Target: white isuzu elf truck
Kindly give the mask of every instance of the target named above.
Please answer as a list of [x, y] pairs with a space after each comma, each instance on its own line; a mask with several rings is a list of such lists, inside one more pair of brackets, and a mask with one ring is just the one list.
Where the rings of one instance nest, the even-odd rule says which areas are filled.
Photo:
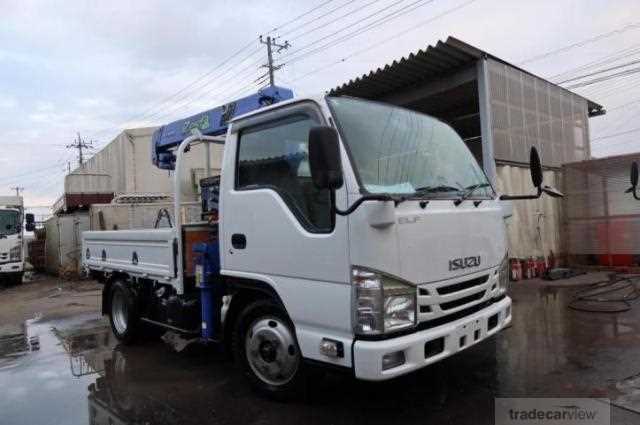
[[23, 220], [26, 218], [26, 230], [32, 231], [34, 226], [34, 218], [33, 214], [24, 214], [23, 198], [20, 196], [0, 196], [0, 283], [6, 282], [12, 284], [21, 283], [24, 270], [26, 246], [25, 245]]
[[[499, 197], [463, 141], [450, 126], [434, 118], [399, 107], [354, 98], [330, 96], [294, 99], [291, 91], [273, 85], [256, 94], [157, 129], [152, 142], [152, 160], [159, 168], [175, 170], [175, 203], [172, 227], [159, 229], [83, 232], [84, 267], [103, 283], [103, 314], [108, 314], [116, 337], [130, 344], [149, 324], [227, 344], [251, 381], [257, 388], [272, 394], [290, 394], [301, 383], [309, 362], [341, 367], [363, 380], [383, 380], [409, 373], [472, 346], [500, 331], [511, 322], [511, 301], [507, 294], [508, 264], [503, 208]], [[202, 220], [184, 223], [180, 182], [186, 156], [194, 144], [225, 144], [220, 177], [201, 180]], [[542, 173], [537, 152], [532, 148], [532, 177], [538, 192], [534, 195], [505, 196], [501, 199], [533, 199], [545, 193], [558, 197], [562, 194], [542, 184]]]

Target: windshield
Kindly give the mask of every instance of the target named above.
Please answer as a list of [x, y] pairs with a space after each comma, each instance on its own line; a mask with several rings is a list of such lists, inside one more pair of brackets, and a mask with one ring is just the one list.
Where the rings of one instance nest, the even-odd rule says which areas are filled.
[[422, 194], [437, 197], [447, 197], [465, 195], [471, 197], [491, 197], [495, 194], [484, 173], [458, 134], [448, 125], [432, 117], [402, 108], [375, 102], [331, 96], [328, 100], [344, 140], [348, 146], [360, 184], [368, 193]]
[[13, 234], [18, 233], [19, 229], [19, 212], [14, 210], [0, 210], [0, 235], [9, 235]]

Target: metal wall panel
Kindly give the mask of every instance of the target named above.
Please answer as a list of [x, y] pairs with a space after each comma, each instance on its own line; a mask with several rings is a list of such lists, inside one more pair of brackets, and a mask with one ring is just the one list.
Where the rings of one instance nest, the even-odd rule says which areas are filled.
[[[171, 218], [171, 222], [175, 224], [174, 210], [174, 206], [172, 202], [158, 202], [154, 203], [140, 203], [134, 204], [130, 203], [114, 204], [92, 204], [89, 211], [90, 221], [90, 230], [112, 230], [117, 229], [121, 230], [132, 229], [153, 229], [160, 210], [166, 209]], [[195, 223], [200, 222], [201, 204], [195, 202], [183, 203], [182, 212], [182, 219], [183, 223]], [[166, 220], [162, 219], [161, 226], [167, 225]], [[101, 220], [105, 229], [101, 229]]]
[[[632, 161], [640, 161], [640, 154], [633, 154], [567, 164], [563, 166], [564, 180], [563, 191], [565, 195], [565, 232], [568, 254], [575, 256], [596, 256], [590, 259], [602, 265], [623, 265], [624, 261], [629, 262], [634, 261], [632, 257], [640, 255], [640, 201], [635, 200], [632, 195], [624, 192], [629, 186], [629, 168]], [[621, 260], [620, 256], [628, 256]]]
[[[508, 250], [511, 258], [527, 258], [531, 256], [548, 256], [552, 251], [556, 255], [562, 253], [562, 246], [560, 236], [560, 230], [563, 205], [561, 201], [547, 196], [535, 200], [513, 201], [512, 206], [513, 215], [507, 221]], [[528, 168], [516, 166], [503, 165], [497, 167], [498, 189], [501, 193], [532, 193], [530, 173]], [[560, 186], [561, 175], [560, 171], [548, 170], [543, 173], [545, 182], [556, 187]]]
[[64, 193], [69, 194], [92, 193], [113, 193], [113, 190], [110, 175], [103, 173], [94, 173], [78, 171], [65, 176], [64, 185]]
[[69, 215], [55, 216], [45, 222], [46, 236], [46, 269], [49, 273], [61, 275], [67, 277], [72, 276], [78, 273], [79, 269], [81, 250], [81, 236], [82, 232], [89, 229], [89, 218], [87, 213], [83, 213], [78, 212]]
[[490, 100], [492, 111], [492, 127], [494, 138], [494, 153], [497, 160], [527, 164], [529, 157], [530, 146], [538, 147], [544, 166], [558, 167], [565, 163], [589, 159], [589, 151], [587, 137], [587, 101], [580, 97], [562, 88], [503, 63], [489, 59]]

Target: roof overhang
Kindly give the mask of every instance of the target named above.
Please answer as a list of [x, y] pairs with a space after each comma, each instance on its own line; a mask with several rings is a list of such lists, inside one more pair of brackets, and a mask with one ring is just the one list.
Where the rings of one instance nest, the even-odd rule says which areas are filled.
[[[420, 85], [432, 80], [444, 77], [475, 65], [479, 60], [490, 59], [497, 61], [540, 79], [545, 79], [482, 50], [453, 37], [448, 37], [446, 41], [438, 41], [435, 46], [431, 46], [372, 71], [330, 90], [329, 95], [346, 95], [371, 99], [380, 99], [392, 93]], [[589, 116], [593, 117], [606, 113], [605, 109], [600, 105], [571, 91], [575, 95], [584, 99], [587, 103]], [[555, 85], [564, 90], [568, 90], [560, 86]]]

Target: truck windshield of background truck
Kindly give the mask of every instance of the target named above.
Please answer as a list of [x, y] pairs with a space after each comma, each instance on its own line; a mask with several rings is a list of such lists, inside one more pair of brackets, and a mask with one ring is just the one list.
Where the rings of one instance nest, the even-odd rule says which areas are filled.
[[340, 97], [329, 97], [328, 101], [338, 124], [340, 133], [348, 148], [361, 189], [374, 194], [380, 193], [401, 194], [440, 198], [458, 197], [462, 194], [472, 199], [486, 199], [496, 196], [486, 176], [463, 141], [451, 127], [435, 118], [399, 107], [376, 102]]
[[0, 210], [0, 235], [10, 235], [15, 234], [19, 232], [19, 212], [14, 210]]

